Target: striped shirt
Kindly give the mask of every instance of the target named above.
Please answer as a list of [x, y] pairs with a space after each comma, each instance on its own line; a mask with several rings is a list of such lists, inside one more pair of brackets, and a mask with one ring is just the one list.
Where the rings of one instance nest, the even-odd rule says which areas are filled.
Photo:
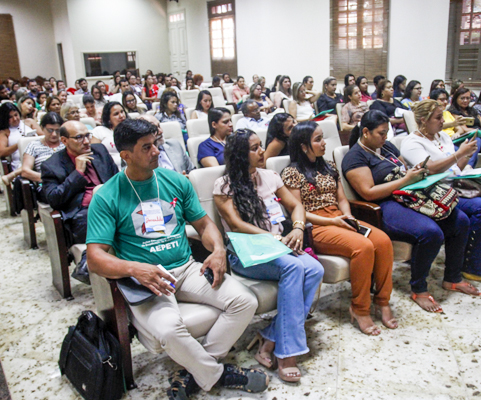
[[42, 163], [49, 158], [54, 153], [65, 148], [64, 144], [60, 143], [58, 147], [52, 148], [44, 144], [39, 140], [38, 141], [34, 141], [28, 144], [27, 148], [25, 149], [25, 153], [31, 155], [34, 159], [34, 170], [40, 173], [40, 168]]

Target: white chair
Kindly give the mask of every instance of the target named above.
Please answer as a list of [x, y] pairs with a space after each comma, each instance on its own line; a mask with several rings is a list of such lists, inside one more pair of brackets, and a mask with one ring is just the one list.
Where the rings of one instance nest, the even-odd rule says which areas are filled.
[[200, 92], [197, 88], [192, 90], [182, 90], [179, 92], [181, 103], [187, 108], [195, 108], [197, 103], [197, 99]]
[[229, 87], [224, 87], [224, 91], [226, 95], [227, 101], [227, 102], [232, 103], [234, 103], [234, 101], [232, 96], [233, 88], [234, 90], [233, 86], [227, 86]]
[[39, 111], [37, 114], [37, 121], [40, 125], [41, 120], [46, 113], [46, 111]]
[[154, 111], [156, 110], [150, 110], [146, 112], [146, 115], [149, 115], [154, 116], [156, 112]]
[[274, 97], [275, 99], [276, 92], [270, 92], [269, 96], [271, 101], [274, 103]]
[[186, 126], [189, 138], [197, 137], [198, 136], [209, 135], [210, 133], [209, 127], [207, 119], [199, 120], [200, 119], [196, 119], [192, 120], [188, 120]]
[[195, 109], [193, 108], [186, 108], [185, 110], [184, 108], [184, 113], [187, 120], [190, 120], [192, 116], [193, 111], [195, 111]]
[[281, 101], [281, 106], [286, 110], [288, 110], [285, 112], [289, 113], [289, 107], [292, 101], [293, 103], [293, 100], [290, 100], [286, 98], [283, 98], [282, 103]]
[[326, 149], [324, 159], [329, 161], [333, 161], [333, 151], [337, 148], [342, 146], [342, 145], [337, 128], [334, 122], [330, 120], [325, 120], [317, 122], [321, 128], [323, 132], [323, 137], [326, 144]]
[[23, 160], [23, 153], [24, 155], [25, 150], [30, 142], [41, 139], [41, 137], [37, 136], [30, 136], [28, 137], [20, 137], [17, 144], [19, 153], [20, 160]]
[[405, 111], [403, 115], [404, 120], [407, 128], [408, 133], [414, 132], [414, 131], [418, 129], [417, 123], [416, 123], [413, 111]]
[[136, 112], [131, 112], [127, 114], [130, 119], [138, 119], [140, 117], [140, 113]]
[[338, 118], [338, 120], [340, 128], [341, 131], [345, 130], [344, 124], [342, 121], [342, 107], [345, 105], [342, 103], [337, 103], [336, 106], [336, 110]]
[[267, 129], [257, 129], [255, 130], [254, 130], [259, 138], [261, 142], [263, 147], [265, 148], [266, 144], [267, 133]]
[[[219, 166], [194, 170], [189, 174], [189, 178], [198, 196], [200, 202], [207, 215], [214, 221], [221, 232], [223, 233], [223, 230], [220, 217], [215, 206], [213, 195], [213, 191], [215, 180], [223, 175], [225, 170], [225, 166]], [[258, 308], [255, 314], [262, 314], [276, 309], [277, 305], [277, 282], [271, 281], [260, 281], [242, 277], [232, 272], [232, 276], [237, 279], [251, 290], [258, 300]]]
[[199, 145], [209, 137], [209, 135], [204, 135], [202, 136], [198, 136], [190, 138], [187, 141], [187, 147], [189, 156], [192, 162], [198, 169], [202, 167], [201, 166], [197, 160], [198, 150]]
[[237, 130], [236, 129], [236, 126], [239, 120], [245, 117], [244, 116], [241, 112], [241, 114], [234, 114], [231, 119], [233, 124], [233, 131]]
[[185, 144], [181, 127], [179, 123], [175, 121], [171, 121], [173, 122], [168, 122], [160, 123], [160, 125], [163, 131], [163, 136], [164, 140], [174, 139], [178, 141], [182, 146], [185, 152]]
[[401, 146], [404, 139], [408, 137], [406, 136], [395, 136], [389, 140], [393, 145], [395, 145], [398, 150], [401, 151]]
[[[325, 255], [321, 254], [316, 254], [318, 257], [325, 270], [323, 282], [328, 283], [337, 283], [349, 279], [350, 274], [349, 271], [350, 259], [340, 256]], [[267, 160], [266, 168], [273, 170], [281, 174], [282, 170], [290, 164], [290, 156], [281, 156], [279, 157], [272, 157]]]
[[[342, 160], [349, 150], [349, 146], [343, 146], [335, 149], [334, 152], [334, 160], [340, 172], [340, 178], [346, 197], [350, 202], [353, 213], [355, 213], [354, 209], [358, 207], [359, 211], [363, 205], [371, 209], [372, 211], [377, 213], [378, 223], [373, 225], [380, 226], [382, 216], [380, 207], [376, 204], [366, 202], [361, 199], [351, 186], [341, 171]], [[405, 242], [393, 241], [394, 260], [399, 261], [411, 260], [412, 245]]]
[[225, 107], [226, 103], [226, 101], [223, 95], [223, 93], [222, 88], [218, 87], [214, 87], [216, 88], [209, 88], [205, 90], [208, 90], [211, 94], [214, 108], [215, 107]]
[[94, 118], [90, 117], [86, 117], [84, 118], [80, 118], [80, 122], [84, 124], [84, 125], [88, 125], [92, 127], [92, 129], [96, 127], [96, 123]]
[[72, 95], [68, 95], [67, 100], [67, 101], [71, 101], [77, 105], [78, 105], [79, 108], [83, 108], [83, 101], [82, 103], [83, 97], [85, 95], [81, 94], [74, 95], [76, 94]]

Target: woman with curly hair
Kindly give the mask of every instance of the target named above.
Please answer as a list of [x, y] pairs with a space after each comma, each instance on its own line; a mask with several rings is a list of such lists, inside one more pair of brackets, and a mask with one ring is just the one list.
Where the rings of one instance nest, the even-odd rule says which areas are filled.
[[[305, 321], [324, 272], [322, 265], [312, 257], [303, 252], [303, 242], [305, 222], [305, 212], [301, 203], [288, 191], [277, 173], [271, 170], [262, 169], [264, 162], [264, 152], [259, 138], [254, 131], [246, 129], [237, 131], [227, 139], [225, 152], [226, 170], [225, 175], [217, 180], [214, 187], [214, 200], [220, 215], [225, 230], [249, 234], [271, 234], [291, 249], [292, 253], [268, 262], [244, 269], [237, 256], [228, 256], [233, 270], [240, 275], [254, 279], [279, 281], [277, 304], [278, 313], [269, 326], [259, 332], [258, 338], [260, 345], [255, 357], [259, 363], [269, 368], [275, 366], [277, 357], [280, 378], [289, 382], [298, 382], [302, 376], [296, 364], [296, 357], [309, 352], [306, 340]], [[280, 210], [278, 201], [288, 210], [294, 222], [291, 232], [282, 237], [283, 227], [278, 218], [272, 216], [274, 209]]]

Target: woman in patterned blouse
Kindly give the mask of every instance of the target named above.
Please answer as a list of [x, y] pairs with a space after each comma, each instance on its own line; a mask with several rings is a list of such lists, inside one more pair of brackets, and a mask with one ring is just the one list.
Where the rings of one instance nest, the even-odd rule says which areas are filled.
[[350, 259], [350, 275], [352, 290], [352, 301], [350, 309], [351, 320], [356, 319], [362, 332], [368, 335], [379, 335], [381, 330], [373, 321], [370, 315], [370, 296], [371, 276], [373, 273], [375, 285], [374, 303], [384, 325], [391, 329], [397, 328], [398, 324], [391, 311], [389, 304], [392, 287], [393, 248], [389, 237], [380, 230], [364, 222], [359, 221], [362, 225], [372, 230], [366, 238], [348, 223], [356, 221], [351, 214], [350, 205], [339, 182], [339, 174], [334, 164], [323, 159], [325, 152], [325, 144], [321, 127], [313, 121], [299, 123], [294, 129], [289, 140], [289, 148], [292, 164], [281, 173], [285, 185], [304, 206], [306, 210], [306, 219], [314, 225], [313, 233], [314, 247], [317, 253], [343, 256]]

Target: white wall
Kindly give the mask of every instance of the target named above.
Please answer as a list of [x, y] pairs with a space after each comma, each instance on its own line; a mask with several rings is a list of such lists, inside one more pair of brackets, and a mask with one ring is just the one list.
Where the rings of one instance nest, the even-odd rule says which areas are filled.
[[449, 16], [449, 0], [391, 0], [389, 36], [388, 76], [392, 81], [396, 75], [401, 74], [407, 77], [408, 82], [413, 79], [421, 82], [423, 89], [422, 96], [428, 96], [432, 79], [445, 79], [445, 73]]
[[17, 45], [21, 75], [31, 77], [39, 75], [46, 77], [55, 76], [59, 76], [59, 69], [57, 61], [52, 18], [48, 2], [33, 0], [0, 0], [0, 13], [12, 15]]
[[137, 66], [142, 74], [148, 69], [158, 72], [169, 70], [170, 61], [166, 14], [166, 0], [67, 0], [68, 12], [72, 42], [76, 79], [85, 76], [85, 68], [82, 53], [94, 52], [136, 51], [137, 61]]

